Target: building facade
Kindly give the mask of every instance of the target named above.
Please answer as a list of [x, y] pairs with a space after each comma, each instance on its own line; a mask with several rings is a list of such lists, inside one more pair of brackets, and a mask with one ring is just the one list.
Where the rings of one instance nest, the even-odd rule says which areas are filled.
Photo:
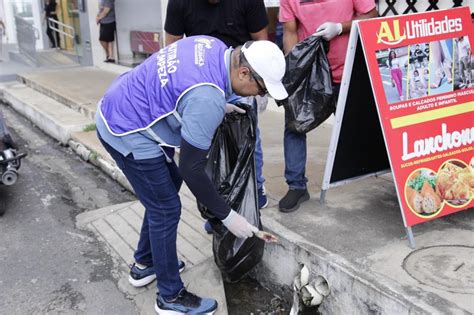
[[[134, 66], [154, 51], [163, 46], [164, 24], [168, 0], [115, 0], [115, 9], [117, 29], [115, 45], [115, 58], [121, 65]], [[99, 27], [95, 22], [95, 18], [98, 13], [100, 0], [55, 0], [59, 3], [60, 9], [59, 19], [61, 34], [61, 47], [63, 52], [76, 55], [81, 65], [102, 65], [105, 58], [104, 52], [99, 42]], [[8, 41], [12, 43], [19, 43], [23, 41], [34, 41], [33, 49], [40, 50], [48, 48], [48, 39], [46, 35], [46, 25], [43, 21], [44, 0], [0, 0], [0, 10], [6, 25]], [[450, 8], [458, 6], [470, 6], [473, 13], [474, 9], [473, 0], [378, 0], [377, 5], [379, 15], [396, 15]], [[276, 41], [281, 40], [281, 27], [278, 23], [279, 0], [265, 0], [270, 22], [269, 28], [270, 38]], [[28, 23], [27, 31], [31, 33], [26, 37], [20, 34], [17, 26], [19, 21]]]

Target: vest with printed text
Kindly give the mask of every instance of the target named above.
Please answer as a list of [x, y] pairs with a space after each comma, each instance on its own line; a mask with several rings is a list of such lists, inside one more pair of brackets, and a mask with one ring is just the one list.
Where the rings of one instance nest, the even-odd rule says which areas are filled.
[[227, 89], [228, 81], [227, 69], [224, 60], [224, 55], [227, 48], [225, 44], [219, 40], [208, 36], [194, 36], [180, 40], [152, 55], [140, 65], [130, 71], [119, 76], [111, 85], [104, 96], [98, 112], [103, 119], [109, 131], [116, 136], [120, 136], [144, 130], [148, 128], [158, 121], [175, 112], [179, 100], [188, 90], [201, 85], [213, 85], [224, 93]]

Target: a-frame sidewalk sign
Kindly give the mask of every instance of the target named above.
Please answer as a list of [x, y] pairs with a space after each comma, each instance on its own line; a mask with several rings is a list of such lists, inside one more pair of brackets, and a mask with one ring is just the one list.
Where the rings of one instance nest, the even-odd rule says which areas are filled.
[[354, 21], [349, 38], [349, 44], [325, 170], [320, 198], [323, 203], [328, 189], [359, 179], [382, 174], [391, 171], [393, 176], [404, 225], [406, 229], [410, 247], [416, 248], [411, 226], [474, 207], [474, 87], [473, 26], [468, 6], [452, 9], [359, 21]]

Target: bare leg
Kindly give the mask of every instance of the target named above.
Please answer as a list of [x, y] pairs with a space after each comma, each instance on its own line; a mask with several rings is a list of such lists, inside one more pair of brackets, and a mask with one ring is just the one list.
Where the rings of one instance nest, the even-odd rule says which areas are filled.
[[100, 41], [101, 45], [102, 46], [104, 50], [106, 55], [106, 59], [110, 58], [109, 57], [108, 52], [108, 42]]
[[114, 42], [108, 42], [107, 48], [109, 59], [114, 59]]

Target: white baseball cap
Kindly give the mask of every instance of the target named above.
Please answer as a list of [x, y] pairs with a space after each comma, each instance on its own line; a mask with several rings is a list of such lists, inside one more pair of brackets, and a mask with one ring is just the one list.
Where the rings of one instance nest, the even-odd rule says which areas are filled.
[[245, 58], [252, 68], [263, 80], [268, 93], [276, 100], [282, 100], [288, 97], [288, 94], [281, 81], [285, 73], [286, 65], [285, 59], [283, 53], [275, 43], [265, 40], [253, 41], [247, 48], [246, 45], [247, 43], [242, 46], [241, 51], [244, 54]]

